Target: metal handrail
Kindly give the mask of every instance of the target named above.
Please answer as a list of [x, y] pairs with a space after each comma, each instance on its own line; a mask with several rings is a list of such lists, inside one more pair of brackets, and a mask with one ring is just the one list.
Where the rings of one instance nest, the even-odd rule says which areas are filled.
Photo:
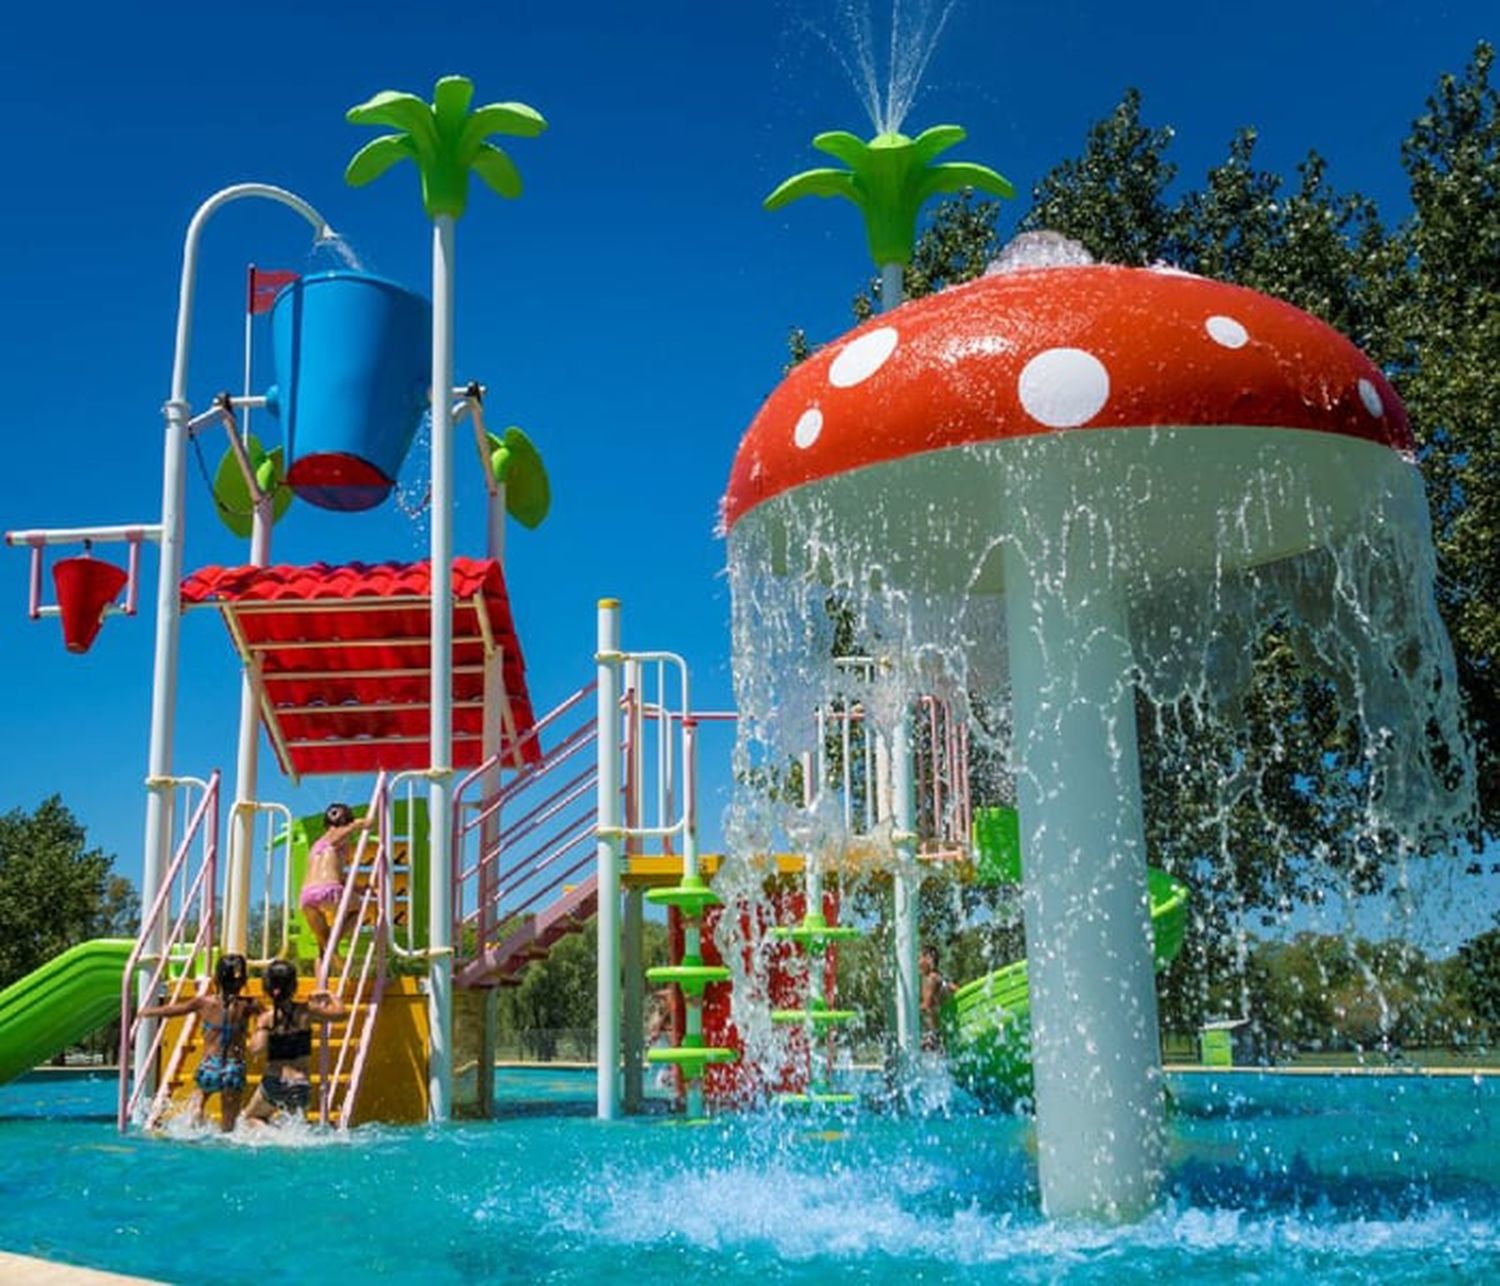
[[[265, 840], [261, 906], [261, 937], [259, 954], [248, 959], [247, 964], [262, 968], [273, 959], [286, 956], [289, 952], [291, 933], [291, 863], [287, 859], [282, 861], [280, 933], [275, 949], [271, 947], [271, 931], [273, 916], [272, 890], [275, 883], [275, 864], [278, 850], [289, 851], [293, 817], [289, 806], [277, 801], [240, 800], [233, 804], [230, 811], [231, 827], [241, 813], [281, 815], [282, 825], [279, 833], [274, 825], [267, 827]], [[254, 819], [252, 815], [251, 827], [253, 836]]]
[[[469, 772], [455, 788], [453, 811], [453, 940], [462, 959], [482, 956], [519, 909], [504, 904], [540, 872], [551, 869], [554, 858], [593, 834], [596, 805], [585, 808], [598, 774], [597, 758], [587, 753], [599, 737], [595, 718], [585, 703], [598, 690], [596, 679], [576, 690], [535, 723], [516, 744], [517, 749], [536, 742], [546, 729], [562, 734], [536, 761], [523, 766], [498, 788], [491, 788], [495, 773], [516, 763], [512, 753], [496, 754]], [[554, 886], [546, 885], [529, 896], [522, 909]], [[476, 802], [466, 798], [477, 785], [483, 794]]]
[[[117, 1107], [117, 1128], [124, 1133], [139, 1104], [149, 1078], [142, 1074], [144, 1063], [156, 1060], [166, 1028], [158, 1024], [131, 1085], [133, 1039], [142, 1020], [134, 1011], [137, 971], [145, 960], [155, 960], [155, 967], [140, 994], [154, 997], [186, 931], [188, 913], [196, 898], [199, 913], [196, 932], [186, 956], [176, 953], [186, 964], [173, 990], [171, 1002], [178, 1002], [192, 973], [191, 965], [202, 955], [205, 961], [212, 950], [216, 909], [220, 774], [216, 769], [207, 781], [188, 777], [165, 779], [155, 784], [202, 789], [202, 797], [189, 822], [160, 883], [157, 894], [142, 919], [141, 928], [122, 975], [121, 988], [120, 1080]], [[194, 878], [185, 886], [178, 914], [162, 936], [159, 950], [149, 944], [162, 931], [178, 873], [184, 871], [194, 841], [202, 831], [205, 855]], [[162, 1085], [168, 1088], [195, 1024], [185, 1024]]]
[[[328, 945], [319, 959], [317, 976], [321, 985], [327, 985], [330, 966], [337, 953], [358, 890], [358, 900], [349, 934], [351, 942], [336, 983], [328, 988], [341, 998], [346, 994], [356, 955], [360, 963], [344, 1039], [330, 1070], [330, 1027], [324, 1023], [320, 1045], [320, 1120], [326, 1125], [333, 1116], [340, 1131], [350, 1126], [384, 990], [386, 942], [389, 928], [385, 890], [387, 885], [390, 833], [388, 829], [390, 780], [384, 771], [378, 777], [365, 816], [377, 819], [377, 835], [363, 831], [346, 873], [338, 908], [330, 925]], [[376, 922], [361, 953], [360, 936], [367, 916], [373, 910]], [[368, 863], [363, 860], [368, 846], [373, 843], [375, 849]], [[350, 1068], [347, 1083], [342, 1080], [347, 1062]], [[363, 1004], [363, 1024], [355, 1032]], [[360, 876], [367, 877], [361, 889]]]
[[[358, 881], [366, 848], [371, 842], [370, 830], [361, 831], [359, 840], [346, 872], [338, 906], [330, 925], [328, 942], [317, 963], [317, 978], [320, 985], [326, 985], [330, 963], [335, 958], [348, 916], [349, 909]], [[388, 781], [387, 775], [383, 770], [378, 776], [365, 816], [384, 824]], [[383, 833], [375, 839], [377, 857], [385, 845], [386, 838]], [[347, 975], [349, 961], [346, 957], [343, 974]]]
[[[380, 829], [387, 862], [387, 878], [383, 881], [381, 914], [388, 927], [385, 949], [399, 959], [421, 959], [425, 953], [415, 945], [415, 916], [409, 899], [407, 926], [407, 940], [404, 945], [396, 941], [395, 928], [396, 922], [393, 905], [394, 883], [389, 870], [389, 856], [396, 840], [394, 810], [398, 787], [429, 781], [426, 769], [402, 770], [389, 777], [384, 802], [384, 813], [380, 819]], [[405, 837], [410, 867], [415, 837], [412, 824], [415, 813], [414, 793], [407, 789], [407, 828]]]

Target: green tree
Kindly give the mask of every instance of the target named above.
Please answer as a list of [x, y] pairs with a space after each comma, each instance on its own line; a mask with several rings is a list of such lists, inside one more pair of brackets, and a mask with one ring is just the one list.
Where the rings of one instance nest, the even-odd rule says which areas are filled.
[[[590, 1055], [596, 1032], [597, 953], [596, 920], [591, 919], [583, 930], [560, 939], [546, 956], [528, 966], [518, 987], [503, 989], [498, 1001], [498, 1028], [503, 1042], [515, 1041], [527, 1056], [548, 1062], [566, 1051], [585, 1058]], [[643, 969], [667, 962], [667, 928], [661, 922], [647, 921], [643, 926]], [[576, 1049], [565, 1049], [564, 1040], [576, 1041]]]
[[1500, 1039], [1500, 914], [1496, 914], [1493, 926], [1461, 945], [1457, 953], [1454, 984], [1469, 1006], [1475, 1019], [1489, 1040]]
[[1419, 439], [1439, 561], [1439, 605], [1457, 653], [1459, 679], [1477, 751], [1482, 826], [1490, 835], [1500, 831], [1500, 368], [1495, 359], [1500, 350], [1500, 97], [1492, 83], [1494, 46], [1481, 42], [1462, 76], [1443, 75], [1401, 150], [1415, 212], [1402, 229], [1403, 268], [1386, 301], [1397, 362], [1396, 381]]
[[1174, 216], [1165, 196], [1176, 175], [1176, 165], [1165, 157], [1174, 133], [1170, 127], [1150, 127], [1141, 122], [1141, 93], [1130, 87], [1110, 116], [1091, 127], [1082, 156], [1061, 162], [1033, 188], [1033, 206], [1020, 222], [1021, 231], [1050, 229], [1082, 242], [1096, 260], [1135, 266], [1147, 265], [1168, 253]]
[[0, 987], [8, 985], [77, 943], [96, 936], [133, 932], [138, 911], [137, 899], [129, 883], [111, 872], [114, 857], [87, 843], [86, 829], [54, 794], [29, 813], [19, 808], [0, 816]]

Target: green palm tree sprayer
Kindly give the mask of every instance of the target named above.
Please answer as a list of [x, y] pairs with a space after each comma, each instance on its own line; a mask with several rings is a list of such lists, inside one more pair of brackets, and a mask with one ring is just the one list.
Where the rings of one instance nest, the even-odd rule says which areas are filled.
[[938, 156], [967, 137], [959, 125], [938, 125], [924, 131], [914, 139], [895, 131], [878, 134], [867, 143], [848, 131], [827, 131], [813, 138], [813, 146], [843, 162], [847, 169], [827, 167], [804, 171], [785, 180], [763, 202], [769, 212], [804, 196], [841, 197], [853, 202], [863, 214], [871, 255], [882, 275], [882, 307], [888, 309], [902, 302], [901, 270], [911, 261], [920, 209], [931, 196], [976, 189], [1009, 199], [1015, 195], [1014, 185], [996, 171], [975, 162], [935, 162]]
[[[347, 112], [348, 122], [393, 130], [367, 143], [349, 162], [345, 178], [353, 186], [364, 186], [403, 160], [413, 161], [419, 173], [424, 206], [433, 223], [433, 305], [431, 431], [431, 643], [434, 658], [452, 654], [452, 615], [445, 583], [452, 560], [451, 474], [452, 470], [453, 308], [456, 221], [466, 209], [471, 172], [502, 197], [518, 198], [523, 184], [512, 160], [488, 139], [496, 134], [535, 138], [547, 125], [536, 109], [517, 102], [494, 103], [470, 111], [474, 85], [462, 75], [438, 79], [431, 105], [409, 93], [385, 90]], [[429, 902], [429, 1016], [431, 1039], [429, 1089], [433, 1119], [442, 1121], [452, 1113], [451, 890], [445, 880], [433, 880]], [[430, 751], [433, 768], [429, 798], [430, 818], [447, 818], [451, 812], [452, 704], [450, 677], [445, 666], [432, 665]], [[451, 862], [451, 832], [445, 824], [432, 828], [429, 859], [435, 872], [448, 870]]]

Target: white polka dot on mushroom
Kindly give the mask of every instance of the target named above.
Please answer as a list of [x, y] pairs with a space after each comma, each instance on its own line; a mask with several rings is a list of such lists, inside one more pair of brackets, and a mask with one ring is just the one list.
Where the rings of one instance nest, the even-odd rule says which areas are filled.
[[1036, 420], [1052, 428], [1075, 427], [1086, 423], [1102, 409], [1108, 399], [1110, 385], [1108, 371], [1099, 359], [1087, 351], [1074, 348], [1057, 348], [1044, 351], [1028, 361], [1019, 378], [1018, 393], [1023, 409]]
[[1245, 345], [1249, 337], [1246, 328], [1235, 319], [1222, 315], [1208, 317], [1204, 327], [1212, 340], [1226, 348], [1237, 349]]
[[805, 411], [799, 418], [795, 426], [793, 437], [795, 445], [800, 448], [805, 449], [813, 445], [820, 435], [823, 425], [823, 416], [820, 409], [813, 407]]
[[1360, 378], [1357, 384], [1358, 393], [1365, 408], [1370, 415], [1378, 418], [1384, 415], [1383, 401], [1376, 387], [1368, 379]]
[[880, 369], [895, 350], [899, 337], [894, 327], [878, 327], [848, 343], [831, 362], [828, 374], [829, 381], [834, 387], [846, 388], [859, 384]]

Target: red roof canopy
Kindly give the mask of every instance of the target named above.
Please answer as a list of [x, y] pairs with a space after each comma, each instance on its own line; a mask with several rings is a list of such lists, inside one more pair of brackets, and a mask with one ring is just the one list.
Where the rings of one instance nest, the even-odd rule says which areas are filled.
[[[217, 605], [244, 664], [259, 667], [263, 689], [262, 714], [283, 770], [294, 777], [422, 768], [430, 765], [430, 563], [206, 567], [188, 576], [181, 585], [182, 606]], [[497, 648], [502, 654], [503, 691], [497, 703], [505, 762], [513, 767], [539, 759], [524, 665], [500, 566], [495, 560], [455, 558], [452, 570], [453, 614], [453, 767], [474, 767], [482, 760], [484, 662]]]

